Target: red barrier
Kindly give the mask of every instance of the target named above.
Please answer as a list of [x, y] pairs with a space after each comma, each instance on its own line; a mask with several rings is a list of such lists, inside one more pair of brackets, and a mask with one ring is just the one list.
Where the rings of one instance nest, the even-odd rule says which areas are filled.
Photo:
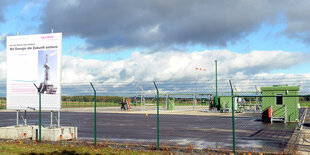
[[127, 98], [128, 110], [130, 107], [130, 100], [131, 99]]

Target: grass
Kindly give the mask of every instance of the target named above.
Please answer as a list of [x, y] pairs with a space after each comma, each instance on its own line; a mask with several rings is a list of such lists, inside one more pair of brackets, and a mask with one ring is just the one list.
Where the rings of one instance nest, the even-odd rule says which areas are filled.
[[300, 104], [300, 106], [306, 107], [310, 107], [310, 102], [305, 101], [301, 101]]
[[[130, 143], [128, 149], [127, 146], [119, 149], [119, 146], [116, 146], [109, 142], [100, 144], [95, 147], [91, 144], [83, 143], [85, 144], [73, 143], [69, 142], [51, 143], [47, 143], [45, 142], [41, 143], [30, 141], [25, 142], [18, 140], [9, 140], [0, 142], [0, 155], [13, 155], [17, 154], [28, 155], [46, 155], [44, 154], [53, 155], [67, 154], [78, 155], [91, 155], [95, 154], [102, 155], [100, 154], [109, 155], [164, 155], [168, 154], [172, 155], [177, 154], [221, 154], [226, 155], [232, 154], [232, 150], [225, 150], [217, 149], [213, 150], [211, 149], [195, 150], [192, 144], [188, 144], [190, 145], [184, 147], [174, 146], [170, 146], [163, 144], [161, 147], [161, 151], [155, 151], [156, 147], [154, 146], [150, 146], [145, 149], [141, 149], [137, 150], [132, 148], [130, 150]], [[263, 152], [265, 153], [254, 151], [237, 151], [237, 154], [248, 154], [269, 155], [296, 154], [296, 147], [286, 151], [280, 152]]]
[[[94, 102], [86, 102], [68, 101], [62, 101], [61, 107], [64, 108], [81, 107], [92, 107], [94, 106]], [[96, 103], [98, 108], [99, 107], [119, 107], [122, 106], [118, 103], [108, 102], [104, 102], [98, 101]], [[193, 106], [193, 103], [175, 103], [175, 106]], [[0, 109], [6, 109], [6, 103], [2, 101], [2, 103], [0, 103]], [[162, 102], [158, 105], [161, 106], [166, 106], [166, 103], [162, 103]], [[156, 106], [156, 103], [145, 103], [151, 105]], [[136, 103], [136, 106], [140, 106], [140, 103]], [[135, 104], [131, 103], [129, 104], [132, 106]], [[197, 106], [201, 106], [201, 104], [197, 104]]]
[[[92, 107], [94, 106], [94, 102], [85, 102], [69, 101], [62, 101], [62, 108], [71, 107]], [[103, 102], [99, 102], [97, 101], [96, 103], [97, 107], [107, 107], [120, 106], [120, 104], [119, 103]]]
[[24, 154], [57, 154], [89, 154], [116, 154], [125, 155], [129, 154], [138, 155], [152, 155], [163, 154], [163, 153], [148, 151], [140, 151], [125, 149], [117, 149], [113, 148], [110, 146], [105, 146], [107, 147], [101, 146], [95, 147], [91, 145], [86, 146], [86, 145], [65, 144], [61, 144], [55, 143], [57, 144], [41, 143], [32, 142], [28, 143], [24, 143], [21, 141], [10, 141], [6, 142], [0, 142], [0, 154], [3, 155]]
[[[69, 101], [63, 101], [62, 104], [62, 108], [80, 107], [92, 107], [94, 106], [94, 102], [85, 102]], [[122, 106], [118, 103], [104, 102], [96, 101], [97, 107], [119, 107]], [[193, 103], [175, 103], [175, 106], [193, 106]], [[160, 101], [159, 106], [166, 106], [166, 103], [161, 102]], [[154, 106], [156, 106], [156, 103], [146, 103], [146, 104]], [[137, 108], [138, 107], [141, 106], [140, 103], [136, 103]], [[129, 104], [132, 106], [134, 106], [134, 104], [132, 103]], [[202, 104], [196, 104], [199, 106]]]
[[[94, 106], [94, 102], [86, 102], [68, 101], [62, 101], [62, 108], [82, 107], [92, 107]], [[120, 107], [120, 105], [119, 103], [107, 102], [97, 101], [97, 107]], [[175, 102], [175, 106], [193, 106], [193, 103], [187, 103], [185, 102], [181, 103]], [[310, 102], [308, 101], [300, 101], [300, 106], [306, 107], [310, 107]], [[3, 99], [2, 102], [0, 104], [0, 109], [6, 109], [6, 103]], [[158, 106], [166, 106], [166, 103], [160, 102], [160, 105]], [[150, 103], [145, 103], [148, 104], [153, 104], [153, 106], [156, 106], [156, 103], [152, 103], [154, 102]], [[139, 101], [136, 105], [136, 106], [140, 106], [140, 105]], [[203, 106], [203, 105], [198, 103], [197, 106]], [[135, 104], [131, 103], [131, 107], [132, 106]], [[252, 103], [253, 107], [255, 104]], [[207, 104], [208, 106], [208, 103]]]

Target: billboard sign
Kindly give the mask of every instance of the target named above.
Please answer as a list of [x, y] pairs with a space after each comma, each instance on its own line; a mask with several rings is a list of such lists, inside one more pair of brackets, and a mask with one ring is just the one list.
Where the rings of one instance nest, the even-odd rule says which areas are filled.
[[37, 88], [33, 85], [36, 84], [41, 92], [41, 102], [42, 110], [59, 110], [61, 106], [61, 64], [62, 42], [62, 33], [51, 33], [49, 34], [28, 35], [18, 36], [7, 36], [7, 41], [7, 109], [21, 110], [38, 109], [39, 107], [39, 98]]

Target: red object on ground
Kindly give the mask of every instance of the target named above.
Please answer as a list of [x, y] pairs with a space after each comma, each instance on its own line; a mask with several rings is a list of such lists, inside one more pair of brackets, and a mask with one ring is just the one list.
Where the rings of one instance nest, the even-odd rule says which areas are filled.
[[130, 99], [128, 98], [127, 100], [128, 108], [130, 108]]
[[271, 108], [268, 108], [268, 117], [271, 118]]

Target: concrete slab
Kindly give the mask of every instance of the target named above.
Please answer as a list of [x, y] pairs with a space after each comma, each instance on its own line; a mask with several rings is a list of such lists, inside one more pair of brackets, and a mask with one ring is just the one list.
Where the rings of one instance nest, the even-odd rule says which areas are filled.
[[[28, 126], [11, 126], [1, 127], [0, 130], [0, 138], [3, 139], [11, 139], [15, 140], [20, 139], [27, 139], [38, 140], [39, 131], [38, 128], [40, 127], [31, 125], [26, 125]], [[55, 141], [68, 140], [72, 140], [77, 139], [77, 127], [65, 126], [63, 126], [58, 128], [59, 127], [46, 128], [42, 127], [41, 130], [41, 140], [44, 141]]]
[[26, 139], [31, 138], [32, 134], [32, 128], [34, 127], [30, 126], [8, 126], [4, 127], [1, 127], [0, 130], [0, 138], [3, 139], [15, 139], [13, 140], [22, 139]]
[[[41, 128], [41, 140], [44, 141], [55, 141], [68, 140], [72, 140], [77, 139], [77, 127], [63, 126], [61, 127], [45, 128]], [[38, 126], [34, 126], [32, 132], [32, 140], [38, 140], [39, 132]]]

